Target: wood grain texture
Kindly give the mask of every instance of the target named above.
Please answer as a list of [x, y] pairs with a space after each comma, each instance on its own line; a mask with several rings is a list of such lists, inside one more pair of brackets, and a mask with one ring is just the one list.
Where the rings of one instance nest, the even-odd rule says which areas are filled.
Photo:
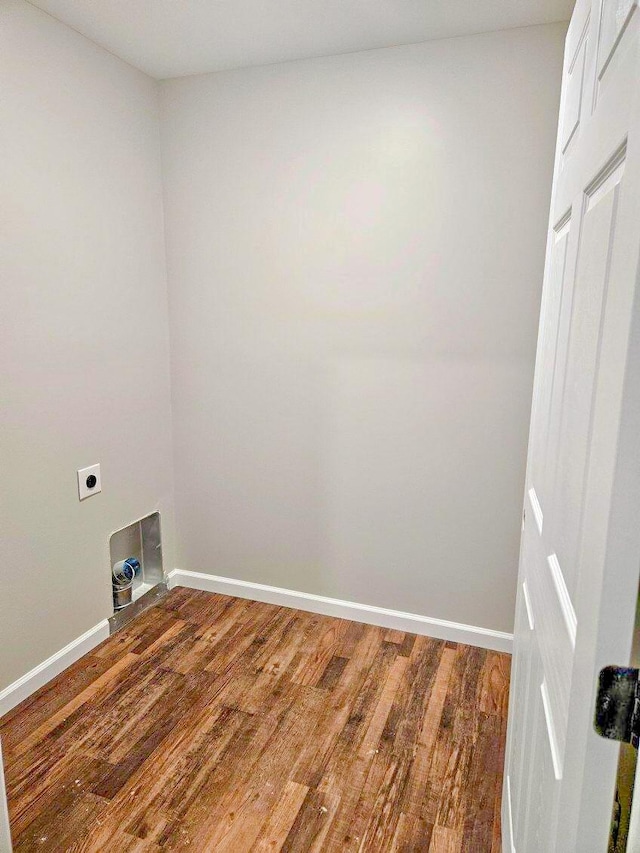
[[510, 656], [295, 610], [179, 588], [0, 720], [15, 851], [73, 851], [77, 853], [148, 851], [227, 851], [231, 853], [370, 851], [383, 853], [496, 853], [500, 848], [500, 804], [510, 662]]

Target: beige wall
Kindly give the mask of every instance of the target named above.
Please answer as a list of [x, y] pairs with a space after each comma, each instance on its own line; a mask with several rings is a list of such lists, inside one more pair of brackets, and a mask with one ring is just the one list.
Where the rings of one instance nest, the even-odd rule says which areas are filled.
[[[45, 14], [20, 1], [4, 0], [0, 7], [0, 259], [2, 283], [2, 308], [0, 324], [2, 459], [0, 689], [111, 614], [108, 536], [113, 530], [158, 507], [162, 512], [169, 567], [173, 564], [172, 486], [167, 313], [156, 83]], [[75, 469], [96, 462], [102, 465], [103, 493], [79, 503]]]
[[367, 603], [499, 630], [512, 630], [526, 445], [565, 25], [548, 25], [397, 48], [173, 80], [162, 83], [163, 158], [170, 300], [179, 567]]

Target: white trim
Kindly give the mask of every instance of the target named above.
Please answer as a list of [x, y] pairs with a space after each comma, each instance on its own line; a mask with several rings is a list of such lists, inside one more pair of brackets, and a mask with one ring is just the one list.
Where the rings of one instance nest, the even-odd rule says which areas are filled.
[[109, 622], [105, 619], [18, 679], [0, 692], [0, 717], [5, 714], [104, 640], [109, 637]]
[[572, 647], [575, 649], [577, 625], [577, 618], [563, 574], [556, 554], [554, 553], [547, 558], [556, 591], [557, 596], [563, 616]]
[[562, 768], [551, 709], [550, 702], [546, 680], [544, 680], [540, 686], [546, 726], [550, 748], [555, 779], [559, 781], [562, 779]]
[[379, 607], [371, 605], [341, 600], [313, 594], [202, 573], [175, 569], [169, 575], [167, 581], [170, 589], [180, 586], [283, 606], [375, 625], [503, 652], [512, 653], [513, 634]]

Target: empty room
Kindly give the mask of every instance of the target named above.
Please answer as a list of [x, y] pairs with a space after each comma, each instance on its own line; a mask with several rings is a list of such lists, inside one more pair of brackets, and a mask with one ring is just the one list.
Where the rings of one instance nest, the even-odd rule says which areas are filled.
[[634, 0], [0, 0], [0, 472], [0, 852], [142, 853], [168, 851], [200, 853], [640, 853], [640, 794], [634, 802], [640, 719], [640, 16]]

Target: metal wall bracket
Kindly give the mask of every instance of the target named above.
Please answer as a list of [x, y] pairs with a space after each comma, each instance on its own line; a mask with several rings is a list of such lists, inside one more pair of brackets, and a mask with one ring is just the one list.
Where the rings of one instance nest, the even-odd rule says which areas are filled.
[[138, 599], [119, 611], [109, 618], [110, 636], [122, 628], [136, 617], [140, 615], [151, 607], [155, 606], [161, 598], [165, 597], [168, 593], [167, 585], [163, 582], [155, 585]]

